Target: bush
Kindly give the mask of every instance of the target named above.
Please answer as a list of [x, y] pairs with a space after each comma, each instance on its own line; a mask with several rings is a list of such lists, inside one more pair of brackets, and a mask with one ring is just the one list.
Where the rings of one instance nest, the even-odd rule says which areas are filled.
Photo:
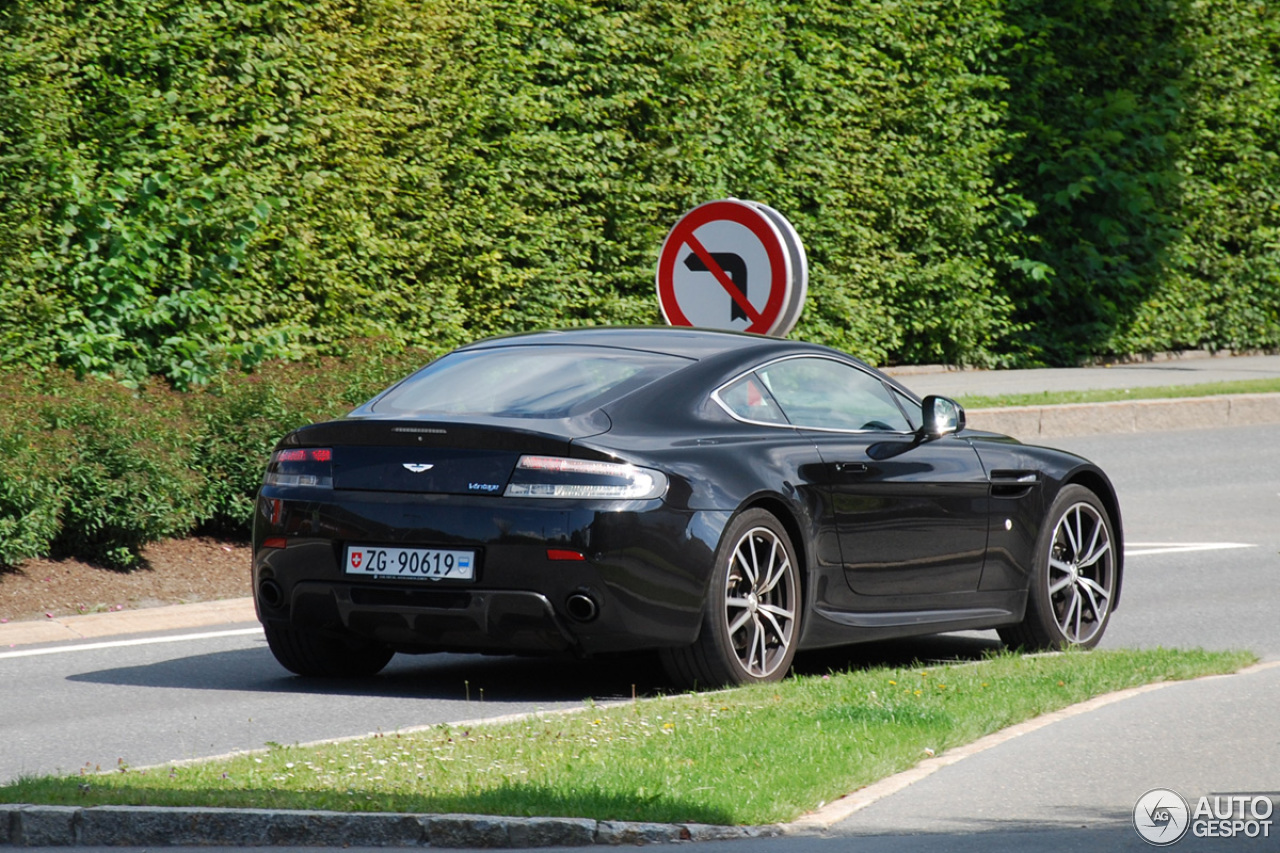
[[131, 569], [139, 563], [141, 548], [150, 541], [189, 533], [201, 512], [199, 500], [202, 475], [190, 467], [189, 450], [184, 444], [189, 430], [179, 397], [164, 385], [150, 384], [134, 391], [109, 380], [76, 381], [66, 372], [51, 371], [36, 375], [0, 374], [0, 453], [0, 566], [10, 567], [31, 556], [74, 556], [116, 569]]
[[204, 474], [201, 529], [217, 535], [246, 538], [251, 531], [253, 502], [269, 455], [276, 442], [290, 430], [314, 421], [340, 416], [431, 359], [427, 352], [416, 350], [402, 351], [385, 341], [365, 341], [351, 347], [356, 351], [344, 358], [325, 358], [302, 364], [270, 361], [252, 373], [226, 372], [204, 388], [182, 399], [193, 421], [192, 464]]
[[228, 369], [195, 392], [180, 392], [154, 380], [134, 390], [108, 379], [76, 380], [68, 371], [0, 372], [0, 568], [12, 567], [32, 556], [74, 557], [123, 571], [139, 565], [141, 548], [152, 541], [202, 532], [233, 538], [245, 538], [251, 533], [253, 503], [271, 447], [289, 430], [314, 421], [339, 416], [432, 359], [428, 350], [405, 350], [386, 340], [353, 341], [347, 356], [318, 358], [305, 363], [270, 361], [251, 373]]
[[[309, 422], [311, 413], [319, 414], [315, 400], [299, 401], [298, 388], [278, 382], [273, 366], [265, 366], [261, 373], [249, 376], [223, 376], [194, 396], [189, 405], [193, 416], [199, 424], [193, 461], [205, 475], [201, 527], [211, 534], [233, 537], [246, 537], [251, 530], [253, 498], [261, 481], [267, 458], [275, 442], [289, 429]], [[296, 378], [296, 367], [289, 378]]]
[[70, 467], [74, 458], [70, 434], [64, 430], [48, 430], [42, 422], [39, 399], [33, 397], [32, 383], [14, 374], [0, 374], [0, 569], [12, 567], [29, 558], [47, 555], [61, 527], [63, 510], [68, 496], [63, 476]]
[[72, 454], [58, 481], [67, 496], [63, 509], [62, 526], [50, 549], [55, 556], [75, 556], [115, 569], [131, 569], [139, 563], [141, 548], [150, 541], [188, 534], [201, 514], [199, 499], [203, 476], [190, 465], [189, 426], [178, 397], [166, 386], [152, 383], [134, 391], [104, 379], [73, 383], [62, 374], [54, 375], [40, 403], [42, 419], [49, 429], [62, 431], [69, 437]]

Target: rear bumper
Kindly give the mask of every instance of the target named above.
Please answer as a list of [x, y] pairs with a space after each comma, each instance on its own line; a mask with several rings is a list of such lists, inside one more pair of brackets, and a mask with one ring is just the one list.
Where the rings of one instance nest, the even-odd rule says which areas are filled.
[[452, 592], [312, 582], [301, 582], [293, 588], [289, 621], [296, 627], [310, 627], [323, 630], [341, 625], [343, 630], [406, 651], [430, 651], [450, 649], [503, 652], [512, 650], [532, 653], [574, 650], [577, 640], [546, 596], [536, 592], [499, 590]]
[[[584, 505], [580, 502], [332, 491], [319, 503], [314, 490], [263, 488], [255, 519], [253, 584], [260, 620], [357, 635], [405, 652], [468, 651], [507, 653], [571, 652], [585, 654], [687, 645], [696, 639], [715, 548], [726, 514], [672, 509], [660, 501]], [[468, 549], [476, 552], [475, 581], [378, 578], [345, 575], [342, 564], [347, 544]], [[581, 553], [582, 560], [551, 559], [548, 549]]]

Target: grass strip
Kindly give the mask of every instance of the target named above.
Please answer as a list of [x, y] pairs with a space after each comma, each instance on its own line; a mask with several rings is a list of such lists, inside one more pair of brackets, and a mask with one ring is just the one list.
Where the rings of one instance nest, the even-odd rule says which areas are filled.
[[1257, 660], [1250, 653], [1158, 650], [1076, 652], [1031, 658], [1004, 653], [961, 665], [889, 667], [791, 679], [778, 684], [601, 706], [589, 702], [581, 713], [536, 715], [522, 721], [463, 727], [449, 725], [330, 744], [270, 748], [234, 758], [144, 769], [87, 767], [72, 776], [25, 777], [0, 788], [0, 803], [321, 809], [426, 813], [472, 813], [738, 825], [788, 821], [862, 786], [915, 765], [932, 751], [938, 753], [1070, 704], [1132, 686], [1234, 671]]
[[955, 398], [967, 409], [977, 409], [1112, 402], [1135, 400], [1191, 398], [1239, 394], [1280, 392], [1280, 378], [1262, 379], [1175, 386], [1138, 387], [1119, 389], [1100, 389], [1080, 391], [1049, 391], [1026, 394], [1014, 394], [991, 396], [966, 395]]
[[1028, 658], [1004, 652], [973, 663], [873, 669], [790, 679], [782, 683], [706, 694], [692, 694], [600, 707], [589, 702], [580, 714], [541, 714], [516, 722], [463, 727], [449, 725], [322, 745], [279, 747], [226, 759], [136, 770], [123, 765], [105, 774], [90, 766], [73, 776], [25, 778], [0, 788], [0, 801], [12, 803], [235, 807], [543, 816], [734, 825], [788, 821], [842, 795], [910, 767], [926, 757], [1034, 717], [1109, 692], [1145, 684], [1234, 671], [1255, 661], [1251, 653], [1155, 649], [1078, 652]]

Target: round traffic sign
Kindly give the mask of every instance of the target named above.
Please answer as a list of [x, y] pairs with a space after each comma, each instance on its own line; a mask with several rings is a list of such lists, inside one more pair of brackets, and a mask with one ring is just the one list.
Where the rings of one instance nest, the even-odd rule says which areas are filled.
[[656, 279], [660, 308], [668, 324], [735, 330], [783, 336], [793, 328], [807, 289], [807, 264], [798, 236], [782, 215], [765, 205], [734, 199], [706, 202], [683, 215], [667, 236], [660, 251]]
[[782, 235], [791, 260], [792, 284], [787, 306], [777, 328], [769, 333], [779, 337], [787, 335], [795, 326], [803, 309], [807, 294], [808, 271], [807, 256], [797, 231], [794, 227], [780, 212], [769, 206], [758, 202], [751, 202], [774, 222]]

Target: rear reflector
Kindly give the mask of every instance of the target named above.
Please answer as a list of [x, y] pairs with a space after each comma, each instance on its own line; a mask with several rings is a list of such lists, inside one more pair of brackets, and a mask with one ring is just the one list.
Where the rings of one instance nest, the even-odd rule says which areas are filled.
[[573, 550], [557, 549], [548, 549], [546, 553], [548, 560], [555, 561], [585, 561], [586, 557], [581, 553]]
[[287, 541], [286, 537], [269, 537], [263, 540], [262, 545], [263, 548], [276, 549], [283, 549], [287, 547]]

